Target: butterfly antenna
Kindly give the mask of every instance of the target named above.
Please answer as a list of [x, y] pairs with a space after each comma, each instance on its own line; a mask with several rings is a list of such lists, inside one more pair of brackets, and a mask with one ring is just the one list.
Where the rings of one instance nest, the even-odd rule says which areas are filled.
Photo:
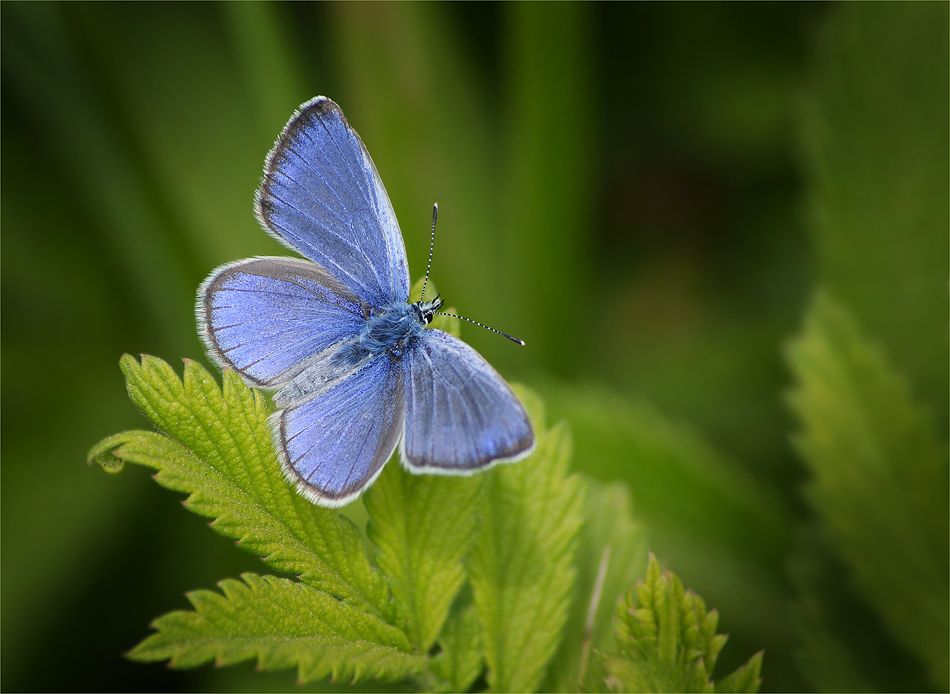
[[431, 233], [426, 272], [421, 294], [420, 296], [420, 300], [424, 300], [425, 294], [430, 272], [433, 254], [436, 228], [438, 213], [438, 204], [437, 202], [433, 204], [432, 222]]
[[478, 326], [501, 336], [521, 346], [525, 346], [525, 341], [510, 334], [492, 327], [470, 318], [452, 313], [437, 311], [434, 315], [441, 315], [456, 318]]

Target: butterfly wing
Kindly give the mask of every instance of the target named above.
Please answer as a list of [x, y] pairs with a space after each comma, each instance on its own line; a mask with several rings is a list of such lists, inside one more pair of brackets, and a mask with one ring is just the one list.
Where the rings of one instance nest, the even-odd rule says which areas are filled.
[[307, 399], [296, 401], [274, 416], [273, 425], [285, 472], [303, 494], [320, 506], [338, 506], [348, 503], [372, 483], [394, 451], [404, 426], [403, 366], [384, 354], [371, 359], [355, 371]]
[[409, 276], [404, 243], [391, 203], [370, 156], [356, 132], [350, 127], [338, 105], [325, 97], [316, 97], [299, 108], [287, 124], [267, 158], [262, 182], [256, 196], [256, 211], [261, 222], [278, 240], [324, 267], [359, 296], [376, 308], [396, 300], [407, 300], [409, 295]]
[[222, 266], [213, 272], [199, 288], [197, 309], [200, 331], [209, 352], [221, 366], [233, 368], [251, 383], [261, 386], [275, 386], [288, 380], [300, 367], [334, 351], [335, 347], [358, 333], [365, 321], [368, 306], [349, 289], [319, 266], [307, 261], [289, 258], [264, 257], [244, 260]]
[[402, 447], [403, 461], [411, 470], [430, 473], [465, 474], [479, 470], [495, 462], [516, 460], [531, 452], [535, 440], [531, 425], [520, 402], [499, 374], [469, 345], [437, 329], [427, 329], [414, 342], [404, 357], [406, 417]]

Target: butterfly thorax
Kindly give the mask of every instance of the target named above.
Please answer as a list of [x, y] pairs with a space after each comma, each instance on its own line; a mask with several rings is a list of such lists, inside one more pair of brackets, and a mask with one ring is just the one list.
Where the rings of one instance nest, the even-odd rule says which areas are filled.
[[358, 361], [367, 356], [374, 356], [387, 353], [395, 357], [401, 356], [414, 337], [418, 336], [431, 320], [434, 314], [442, 306], [442, 300], [438, 298], [432, 301], [422, 301], [414, 303], [397, 302], [372, 312], [357, 337], [344, 353], [346, 358]]

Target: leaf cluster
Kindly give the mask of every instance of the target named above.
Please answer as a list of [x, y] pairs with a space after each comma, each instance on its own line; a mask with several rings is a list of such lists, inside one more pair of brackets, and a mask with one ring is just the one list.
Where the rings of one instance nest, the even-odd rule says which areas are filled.
[[620, 602], [616, 629], [617, 653], [605, 657], [606, 682], [612, 691], [628, 692], [756, 692], [761, 684], [762, 653], [757, 653], [744, 665], [718, 682], [711, 680], [717, 659], [728, 637], [717, 633], [718, 615], [715, 610], [708, 611], [701, 597], [685, 589], [679, 578], [668, 572], [663, 572], [656, 558], [651, 555], [645, 579]]
[[185, 507], [212, 520], [210, 526], [261, 557], [275, 575], [247, 574], [219, 583], [219, 590], [189, 593], [190, 610], [173, 612], [154, 621], [154, 632], [131, 651], [133, 660], [169, 660], [173, 666], [191, 666], [210, 661], [224, 665], [254, 658], [261, 669], [296, 668], [301, 682], [326, 677], [347, 681], [412, 679], [428, 688], [465, 690], [482, 674], [493, 689], [537, 689], [566, 619], [575, 576], [573, 561], [581, 525], [585, 488], [580, 478], [568, 472], [569, 438], [564, 426], [545, 427], [539, 401], [523, 392], [539, 437], [536, 452], [528, 460], [467, 479], [411, 475], [397, 463], [391, 463], [363, 499], [369, 519], [364, 533], [342, 512], [315, 507], [293, 491], [280, 472], [266, 423], [272, 405], [262, 393], [247, 388], [236, 374], [226, 371], [221, 388], [201, 365], [187, 360], [181, 379], [159, 358], [121, 359], [130, 396], [161, 432], [130, 431], [106, 438], [90, 451], [90, 458], [112, 473], [128, 462], [154, 468], [158, 484], [186, 494]]
[[[182, 379], [159, 358], [124, 356], [120, 362], [131, 398], [160, 431], [130, 431], [110, 436], [92, 448], [88, 457], [113, 474], [130, 462], [154, 469], [157, 483], [186, 495], [185, 508], [211, 519], [211, 527], [260, 557], [274, 574], [249, 573], [219, 582], [218, 589], [189, 592], [190, 609], [173, 611], [153, 621], [153, 632], [129, 652], [132, 660], [167, 661], [176, 668], [211, 662], [221, 666], [253, 659], [260, 670], [295, 669], [301, 683], [328, 677], [336, 681], [405, 681], [432, 691], [458, 691], [486, 687], [492, 691], [598, 688], [607, 680], [595, 677], [604, 653], [620, 647], [608, 663], [623, 663], [644, 635], [621, 625], [615, 637], [610, 631], [610, 613], [617, 597], [641, 569], [645, 537], [630, 515], [626, 493], [618, 487], [589, 485], [569, 470], [570, 438], [565, 425], [546, 426], [540, 399], [519, 388], [539, 440], [531, 458], [468, 478], [412, 475], [393, 460], [362, 499], [368, 520], [363, 530], [341, 511], [315, 507], [294, 491], [281, 474], [265, 421], [273, 408], [265, 394], [248, 388], [234, 372], [225, 371], [221, 388], [200, 364], [186, 360]], [[661, 686], [692, 670], [692, 661], [661, 665], [652, 661], [641, 669], [651, 673], [642, 686]]]

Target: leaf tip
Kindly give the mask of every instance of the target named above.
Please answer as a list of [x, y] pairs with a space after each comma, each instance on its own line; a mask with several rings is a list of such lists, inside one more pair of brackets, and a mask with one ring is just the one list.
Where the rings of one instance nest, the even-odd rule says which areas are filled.
[[105, 472], [109, 474], [116, 474], [120, 472], [124, 469], [125, 462], [119, 453], [121, 447], [125, 442], [125, 438], [121, 435], [113, 435], [102, 440], [91, 447], [87, 453], [86, 457], [86, 461], [88, 465], [97, 464]]
[[[120, 358], [119, 363], [120, 369], [125, 376], [127, 377], [138, 368], [140, 364], [139, 360], [131, 354], [125, 353]], [[140, 355], [140, 358], [144, 358], [144, 355]]]

